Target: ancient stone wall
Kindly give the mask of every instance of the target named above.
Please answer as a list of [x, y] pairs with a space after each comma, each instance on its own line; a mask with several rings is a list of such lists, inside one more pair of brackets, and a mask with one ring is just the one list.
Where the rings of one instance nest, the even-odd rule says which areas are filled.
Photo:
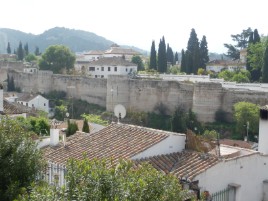
[[55, 75], [48, 71], [40, 71], [34, 74], [12, 71], [10, 71], [10, 76], [13, 76], [16, 87], [20, 87], [23, 92], [36, 92], [47, 93], [52, 90], [65, 91], [68, 97], [73, 97], [87, 101], [87, 102], [97, 104], [104, 107], [109, 111], [113, 111], [115, 105], [120, 104], [124, 105], [127, 110], [137, 111], [154, 112], [164, 111], [167, 114], [172, 114], [175, 110], [177, 106], [183, 106], [187, 111], [190, 107], [195, 112], [199, 121], [206, 122], [214, 122], [216, 111], [223, 110], [228, 116], [229, 120], [232, 120], [233, 106], [234, 104], [241, 101], [247, 101], [262, 105], [268, 104], [268, 92], [264, 92], [248, 90], [228, 89], [222, 87], [221, 83], [204, 82], [196, 83], [192, 83], [173, 81], [145, 79], [130, 79], [126, 76], [115, 75], [111, 76], [107, 79], [91, 78], [79, 76], [59, 75]]

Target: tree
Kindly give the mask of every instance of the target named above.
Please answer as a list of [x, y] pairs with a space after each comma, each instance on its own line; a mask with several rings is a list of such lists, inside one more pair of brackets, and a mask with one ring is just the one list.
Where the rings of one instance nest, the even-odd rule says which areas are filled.
[[249, 125], [248, 131], [249, 139], [253, 140], [254, 139], [254, 135], [257, 135], [258, 134], [259, 126], [259, 106], [255, 104], [248, 102], [239, 102], [234, 105], [234, 118], [236, 122], [236, 126], [237, 132], [238, 133], [240, 134], [240, 138], [242, 138], [242, 136], [246, 136], [247, 130], [246, 132], [247, 126], [248, 123]]
[[24, 54], [26, 57], [29, 53], [28, 43], [27, 42], [24, 46]]
[[203, 37], [200, 43], [200, 62], [199, 67], [200, 67], [204, 69], [206, 69], [206, 63], [209, 61], [208, 50], [206, 38], [206, 36], [203, 36]]
[[17, 52], [18, 60], [22, 61], [24, 57], [24, 51], [23, 50], [21, 40], [19, 43], [19, 48], [18, 46]]
[[68, 125], [67, 129], [66, 134], [67, 137], [74, 134], [75, 132], [79, 130], [78, 127], [77, 123], [75, 122], [71, 122], [69, 118], [68, 121]]
[[37, 45], [35, 48], [34, 54], [37, 56], [41, 55], [40, 54], [39, 47]]
[[9, 75], [7, 75], [7, 91], [15, 91], [15, 87], [14, 80], [13, 76], [11, 76], [11, 79]]
[[8, 42], [7, 49], [7, 54], [11, 54], [11, 51], [10, 42]]
[[181, 54], [181, 72], [185, 72], [185, 74], [187, 70], [186, 67], [186, 56], [184, 50], [185, 49], [182, 49]]
[[268, 83], [268, 47], [266, 47], [264, 57], [264, 61], [262, 71], [262, 82], [264, 83]]
[[151, 51], [150, 56], [150, 69], [158, 70], [157, 69], [157, 65], [156, 54], [155, 45], [155, 41], [152, 41]]
[[25, 56], [25, 60], [28, 62], [35, 61], [37, 60], [37, 57], [33, 54], [29, 53], [31, 54], [29, 54]]
[[167, 52], [166, 50], [167, 54], [167, 62], [172, 65], [174, 65], [174, 55], [173, 51], [171, 47], [170, 48], [168, 43], [167, 48]]
[[177, 107], [177, 108], [173, 114], [171, 118], [171, 130], [174, 132], [181, 133], [185, 133], [187, 129], [186, 122], [187, 116], [186, 118], [185, 111], [181, 108], [183, 107]]
[[182, 201], [186, 191], [183, 191], [178, 179], [173, 175], [164, 175], [162, 172], [158, 171], [149, 164], [145, 163], [138, 165], [130, 161], [121, 160], [116, 164], [114, 164], [113, 160], [90, 160], [85, 158], [84, 160], [69, 160], [67, 167], [68, 170], [66, 178], [68, 185], [66, 188], [57, 188], [47, 185], [42, 187], [34, 185], [30, 195], [24, 195], [21, 201], [35, 201], [44, 200], [48, 201], [61, 200], [59, 201], [68, 200], [84, 200], [89, 201], [94, 200], [105, 201], [128, 201], [143, 200], [148, 201], [152, 200], [165, 201], [171, 200]]
[[164, 35], [160, 41], [158, 51], [158, 72], [162, 73], [167, 72], [167, 60], [166, 47]]
[[248, 40], [252, 32], [251, 28], [250, 27], [244, 30], [243, 30], [241, 34], [231, 35], [233, 41], [237, 43], [235, 45], [229, 44], [224, 44], [224, 45], [228, 50], [227, 49], [227, 54], [224, 54], [234, 60], [239, 59], [240, 55], [239, 49], [240, 50], [248, 47]]
[[31, 182], [35, 180], [36, 175], [41, 169], [43, 163], [41, 159], [42, 157], [41, 152], [37, 149], [36, 144], [32, 139], [31, 133], [30, 133], [17, 121], [13, 119], [13, 120], [3, 116], [0, 122], [0, 200], [6, 201], [15, 199], [19, 193], [21, 188], [25, 188], [29, 186]]
[[132, 57], [132, 61], [131, 59], [132, 63], [138, 64], [137, 65], [138, 71], [144, 70], [144, 64], [140, 56], [139, 55], [135, 55]]
[[192, 29], [190, 35], [190, 39], [189, 37], [186, 53], [186, 72], [188, 73], [192, 73], [196, 74], [198, 70], [200, 63], [200, 54], [199, 45], [199, 41], [196, 34], [195, 29]]
[[175, 52], [174, 60], [174, 64], [177, 64], [179, 60], [178, 52]]
[[258, 33], [258, 30], [256, 29], [254, 29], [253, 36], [253, 43], [255, 44], [259, 42], [260, 42], [261, 38], [260, 40], [260, 37]]
[[85, 117], [83, 124], [82, 132], [89, 133], [90, 131], [88, 122], [86, 118]]
[[42, 57], [39, 62], [40, 69], [43, 70], [50, 70], [54, 72], [52, 73], [61, 73], [65, 71], [68, 72], [72, 69], [73, 69], [75, 60], [75, 56], [70, 50], [68, 47], [61, 45], [52, 45], [48, 47], [42, 55]]

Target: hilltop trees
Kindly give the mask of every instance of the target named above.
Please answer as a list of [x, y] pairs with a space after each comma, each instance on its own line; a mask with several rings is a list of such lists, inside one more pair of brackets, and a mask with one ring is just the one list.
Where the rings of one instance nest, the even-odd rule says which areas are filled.
[[11, 51], [10, 42], [8, 42], [7, 49], [7, 54], [11, 54]]
[[70, 50], [68, 47], [61, 45], [52, 45], [48, 47], [42, 55], [42, 57], [39, 62], [39, 66], [41, 70], [50, 70], [54, 72], [52, 73], [58, 73], [69, 72], [72, 68], [73, 70], [75, 60], [75, 56]]
[[157, 69], [157, 65], [156, 52], [155, 45], [155, 41], [152, 41], [151, 49], [150, 58], [150, 69], [158, 70]]
[[168, 43], [167, 45], [167, 52], [166, 50], [167, 58], [167, 62], [172, 65], [174, 65], [174, 55], [173, 51], [171, 47], [170, 48]]
[[22, 61], [24, 57], [24, 51], [22, 46], [22, 42], [20, 40], [19, 46], [17, 50], [17, 52], [18, 60]]
[[203, 36], [201, 41], [200, 44], [200, 63], [199, 67], [204, 68], [202, 69], [206, 69], [206, 64], [209, 60], [208, 52], [208, 48], [206, 38], [206, 36]]

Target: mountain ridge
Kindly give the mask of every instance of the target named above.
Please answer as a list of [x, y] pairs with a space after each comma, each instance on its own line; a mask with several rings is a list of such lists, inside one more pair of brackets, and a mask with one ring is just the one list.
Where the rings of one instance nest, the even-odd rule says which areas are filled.
[[[35, 35], [31, 33], [26, 33], [18, 30], [6, 28], [0, 28], [0, 53], [6, 53], [7, 46], [9, 41], [11, 48], [12, 52], [18, 48], [20, 40], [24, 46], [27, 42], [28, 44], [29, 52], [33, 53], [38, 46], [40, 52], [44, 52], [47, 47], [51, 45], [61, 44], [67, 46], [74, 52], [81, 52], [93, 50], [105, 50], [109, 48], [114, 42], [96, 34], [95, 33], [82, 30], [72, 29], [67, 28], [63, 27], [55, 27], [45, 31], [41, 34]], [[134, 49], [143, 53], [147, 51], [145, 51], [136, 47], [132, 46], [130, 47]], [[125, 45], [121, 45], [125, 47], [129, 47], [130, 46]]]

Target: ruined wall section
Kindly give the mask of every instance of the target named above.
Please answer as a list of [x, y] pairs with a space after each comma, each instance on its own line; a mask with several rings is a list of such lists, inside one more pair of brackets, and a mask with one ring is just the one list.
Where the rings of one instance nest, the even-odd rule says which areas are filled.
[[181, 82], [173, 81], [151, 80], [129, 79], [125, 76], [120, 76], [109, 76], [107, 84], [107, 105], [106, 107], [108, 111], [113, 111], [115, 104], [121, 104], [125, 106], [127, 110], [134, 111], [155, 112], [159, 112], [159, 109], [164, 109], [166, 114], [172, 114], [178, 105], [188, 109], [192, 107], [193, 84], [189, 84]]

